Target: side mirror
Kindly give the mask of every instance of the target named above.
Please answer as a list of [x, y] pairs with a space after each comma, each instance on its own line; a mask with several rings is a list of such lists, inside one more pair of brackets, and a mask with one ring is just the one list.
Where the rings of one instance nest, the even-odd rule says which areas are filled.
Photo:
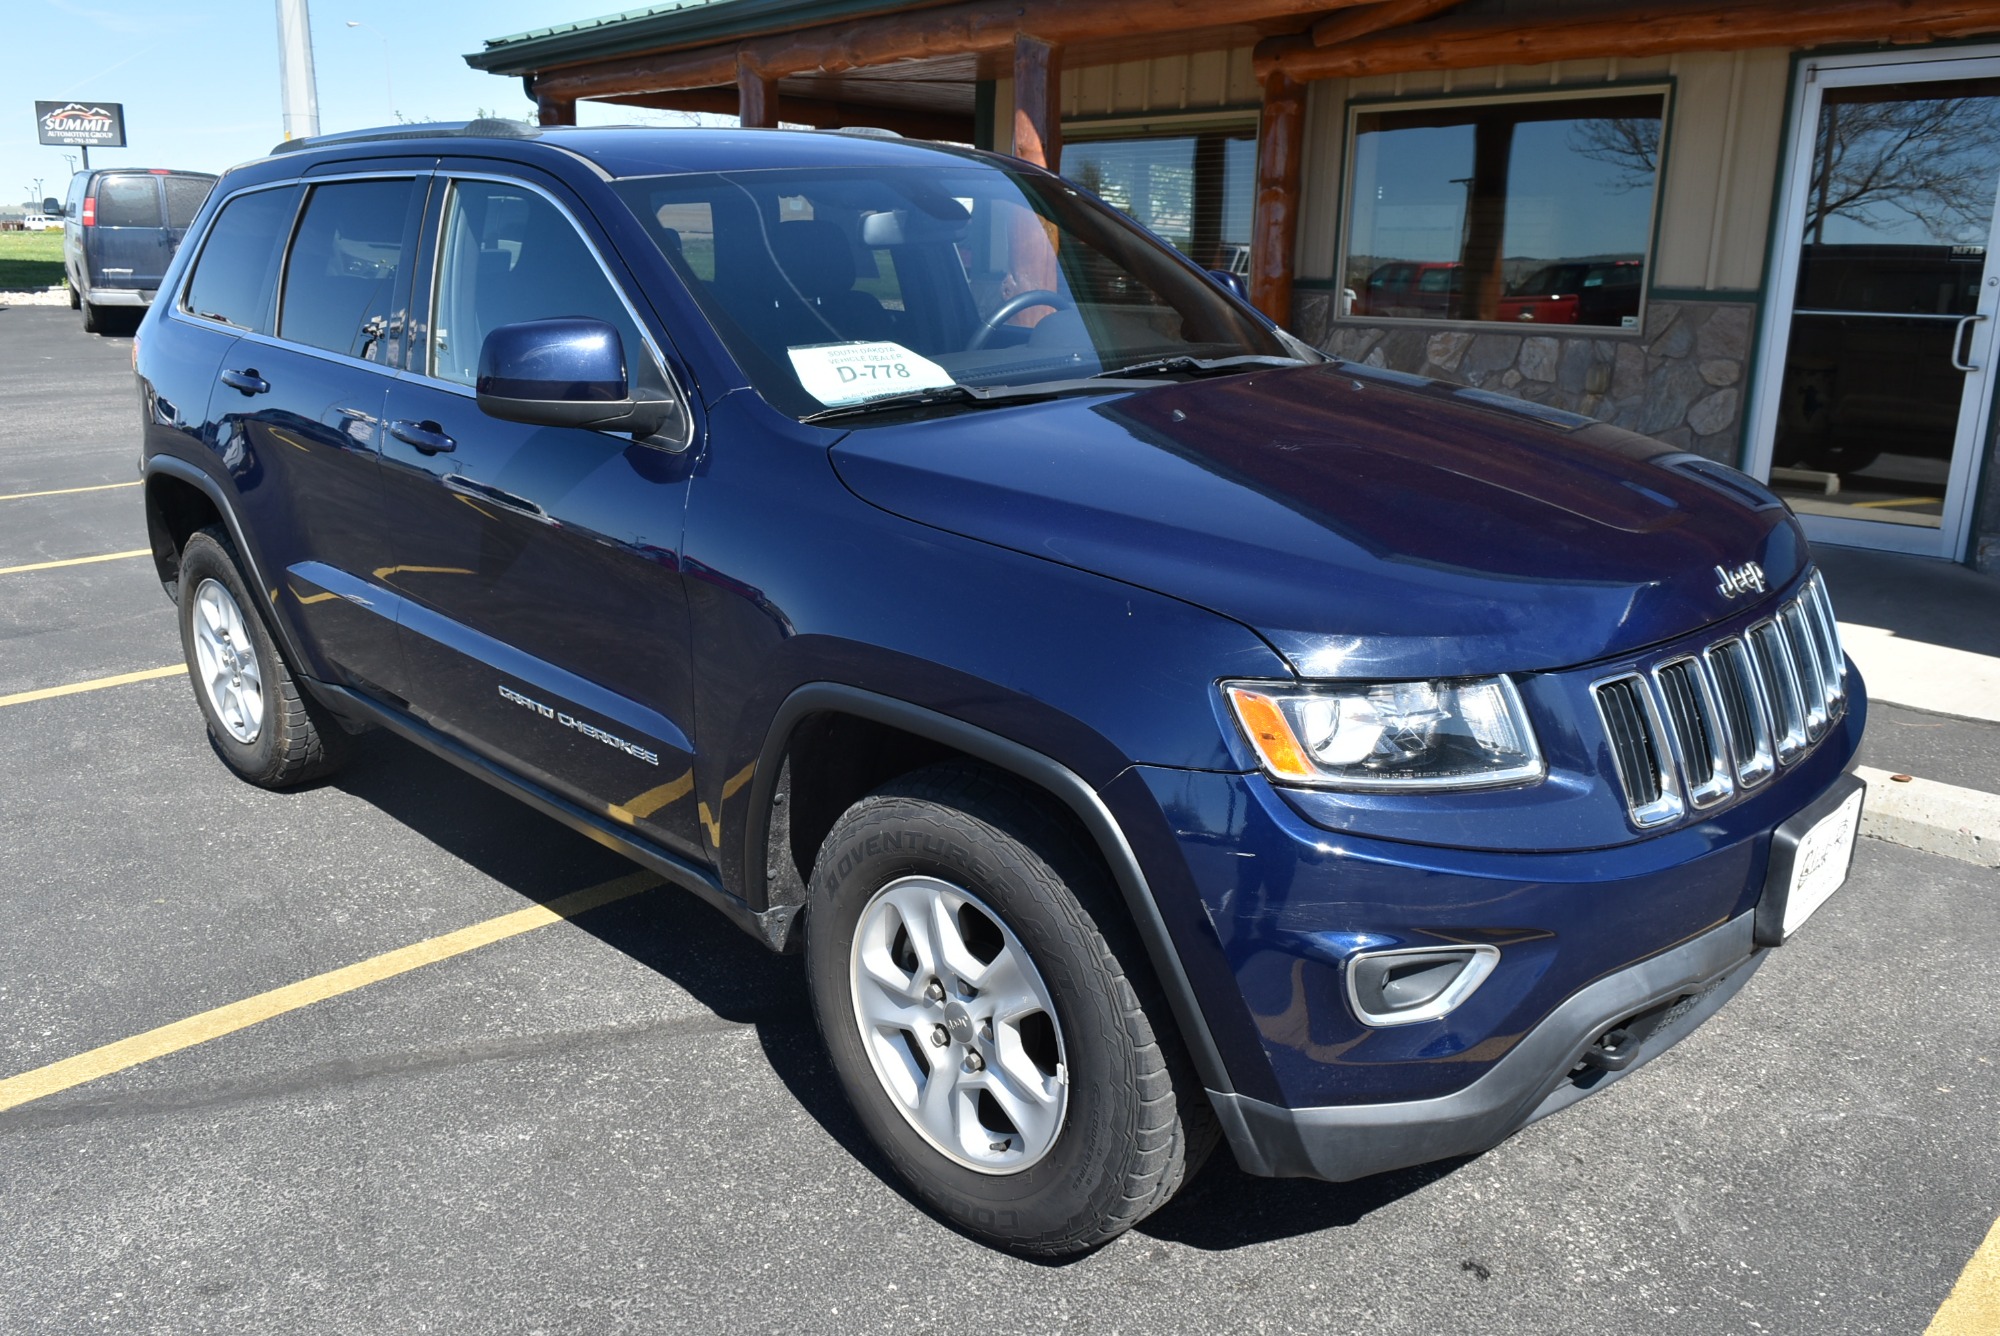
[[528, 424], [631, 432], [640, 439], [652, 435], [679, 415], [679, 404], [671, 398], [634, 398], [630, 390], [621, 338], [615, 327], [593, 318], [569, 317], [515, 323], [494, 328], [482, 343], [475, 389], [479, 408], [491, 417]]
[[45, 197], [41, 202], [41, 212], [46, 216], [58, 217], [66, 215], [64, 202], [54, 197]]
[[1211, 269], [1206, 272], [1217, 284], [1227, 290], [1240, 300], [1248, 303], [1249, 293], [1241, 275], [1229, 270]]

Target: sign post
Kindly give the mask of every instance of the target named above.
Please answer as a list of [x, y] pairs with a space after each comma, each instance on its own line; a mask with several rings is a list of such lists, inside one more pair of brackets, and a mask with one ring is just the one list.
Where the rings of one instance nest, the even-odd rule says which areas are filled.
[[44, 145], [75, 146], [82, 150], [82, 169], [89, 170], [88, 147], [126, 147], [126, 139], [122, 103], [37, 101], [35, 105], [39, 142]]

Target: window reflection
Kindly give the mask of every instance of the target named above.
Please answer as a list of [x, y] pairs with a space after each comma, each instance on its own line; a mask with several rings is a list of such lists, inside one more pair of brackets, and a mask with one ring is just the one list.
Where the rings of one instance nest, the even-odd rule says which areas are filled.
[[1070, 141], [1063, 148], [1062, 173], [1129, 215], [1202, 267], [1248, 274], [1254, 171], [1255, 131], [1248, 129], [1120, 140]]
[[1658, 172], [1663, 93], [1611, 97], [1516, 101], [1477, 106], [1406, 108], [1362, 113], [1356, 118], [1352, 149], [1353, 181], [1347, 231], [1346, 283], [1356, 294], [1353, 314], [1371, 317], [1637, 328]]

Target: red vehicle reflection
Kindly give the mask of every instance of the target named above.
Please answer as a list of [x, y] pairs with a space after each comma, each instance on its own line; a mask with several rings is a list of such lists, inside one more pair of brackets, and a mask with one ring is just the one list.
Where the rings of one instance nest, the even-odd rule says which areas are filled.
[[1637, 321], [1643, 267], [1637, 260], [1592, 263], [1580, 262], [1544, 266], [1510, 290], [1498, 305], [1498, 320], [1546, 324], [1628, 327]]

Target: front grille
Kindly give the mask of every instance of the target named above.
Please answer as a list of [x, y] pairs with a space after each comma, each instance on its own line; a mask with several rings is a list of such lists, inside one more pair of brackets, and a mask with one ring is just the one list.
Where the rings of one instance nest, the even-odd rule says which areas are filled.
[[1762, 783], [1783, 766], [1791, 764], [1825, 736], [1846, 709], [1845, 660], [1823, 579], [1815, 572], [1802, 592], [1769, 618], [1699, 651], [1661, 662], [1650, 673], [1630, 672], [1594, 684], [1593, 691], [1632, 819], [1640, 827], [1658, 826], [1679, 816], [1690, 806], [1702, 809]]

